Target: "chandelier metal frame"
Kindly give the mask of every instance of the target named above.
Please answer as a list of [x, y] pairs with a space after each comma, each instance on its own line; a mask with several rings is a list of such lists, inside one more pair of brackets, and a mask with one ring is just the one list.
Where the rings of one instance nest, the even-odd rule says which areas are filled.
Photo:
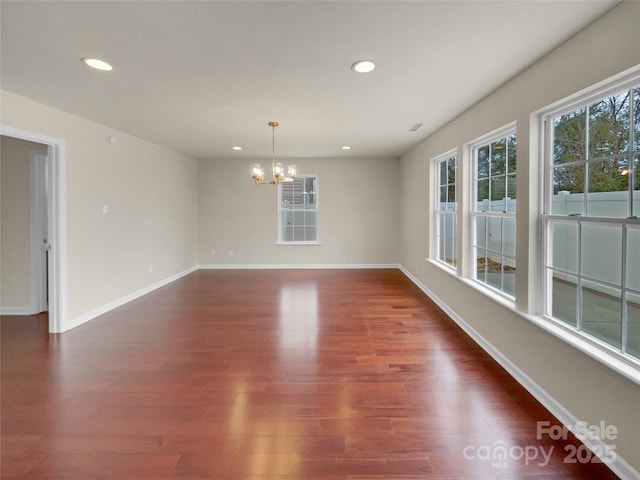
[[256, 186], [261, 185], [276, 185], [285, 182], [289, 182], [294, 180], [296, 176], [296, 165], [288, 165], [285, 176], [285, 170], [282, 163], [275, 160], [275, 128], [279, 126], [278, 122], [273, 121], [268, 122], [268, 126], [272, 127], [272, 180], [264, 180], [264, 169], [260, 163], [256, 163], [251, 166], [251, 174]]

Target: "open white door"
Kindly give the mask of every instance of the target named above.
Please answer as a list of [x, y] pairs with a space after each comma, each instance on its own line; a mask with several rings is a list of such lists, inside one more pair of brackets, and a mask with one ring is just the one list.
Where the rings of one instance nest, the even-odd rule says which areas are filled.
[[48, 254], [49, 250], [48, 229], [47, 169], [48, 150], [33, 150], [30, 155], [31, 169], [31, 204], [30, 208], [31, 214], [31, 313], [36, 314], [48, 310]]

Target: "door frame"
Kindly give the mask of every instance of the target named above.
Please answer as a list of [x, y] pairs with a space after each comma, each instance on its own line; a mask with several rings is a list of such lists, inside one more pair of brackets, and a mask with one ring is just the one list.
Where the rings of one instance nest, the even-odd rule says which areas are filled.
[[48, 309], [48, 294], [47, 290], [48, 278], [47, 252], [48, 248], [48, 189], [46, 184], [47, 176], [48, 150], [31, 150], [30, 155], [30, 177], [31, 249], [31, 287], [30, 302], [31, 314], [36, 314]]
[[49, 333], [60, 333], [66, 330], [65, 326], [67, 322], [67, 264], [66, 185], [66, 145], [65, 141], [40, 134], [0, 124], [0, 134], [6, 136], [43, 144], [47, 146], [46, 178], [48, 203], [47, 208], [49, 243], [48, 267]]

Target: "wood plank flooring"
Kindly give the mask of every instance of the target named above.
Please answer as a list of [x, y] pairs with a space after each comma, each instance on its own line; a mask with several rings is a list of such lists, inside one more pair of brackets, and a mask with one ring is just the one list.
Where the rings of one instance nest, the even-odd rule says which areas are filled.
[[[170, 479], [335, 480], [410, 479], [450, 480], [459, 479], [616, 479], [602, 463], [567, 463], [565, 445], [581, 446], [573, 438], [557, 442], [536, 438], [536, 421], [559, 423], [412, 284], [399, 270], [200, 270], [60, 336], [46, 333], [46, 317], [2, 317], [1, 479], [111, 480]], [[501, 446], [508, 449], [507, 459], [478, 459], [498, 451]], [[527, 448], [538, 451], [538, 459], [515, 458]], [[552, 452], [546, 464], [539, 449]]]

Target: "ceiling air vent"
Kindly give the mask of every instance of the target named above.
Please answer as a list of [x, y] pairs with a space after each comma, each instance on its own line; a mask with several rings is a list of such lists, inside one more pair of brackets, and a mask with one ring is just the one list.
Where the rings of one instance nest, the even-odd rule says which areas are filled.
[[411, 132], [415, 132], [416, 131], [424, 125], [421, 123], [416, 123], [411, 127], [409, 131]]

